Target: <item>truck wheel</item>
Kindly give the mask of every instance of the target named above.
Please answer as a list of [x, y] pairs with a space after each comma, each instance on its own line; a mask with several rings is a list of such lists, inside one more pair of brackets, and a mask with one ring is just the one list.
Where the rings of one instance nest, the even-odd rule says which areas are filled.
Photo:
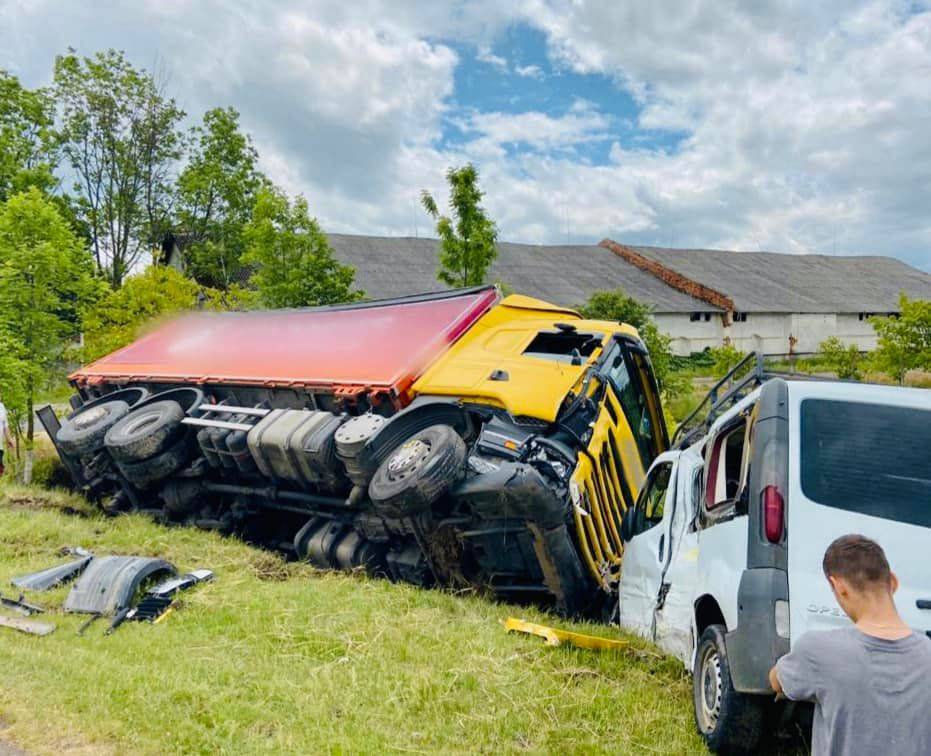
[[168, 477], [177, 471], [187, 462], [191, 455], [191, 441], [185, 435], [172, 446], [150, 458], [135, 462], [116, 462], [127, 481], [143, 489], [153, 483]]
[[693, 702], [696, 725], [699, 733], [712, 753], [741, 754], [754, 752], [763, 731], [763, 707], [760, 697], [740, 693], [734, 689], [730, 674], [724, 639], [725, 628], [720, 625], [711, 625], [703, 632], [699, 641], [693, 675]]
[[104, 439], [108, 430], [129, 412], [129, 405], [125, 401], [115, 400], [100, 404], [78, 412], [70, 418], [64, 419], [56, 435], [57, 442], [67, 454], [79, 457], [91, 455], [104, 445]]
[[467, 451], [464, 441], [450, 425], [433, 425], [413, 435], [390, 454], [378, 468], [369, 486], [369, 496], [379, 513], [390, 518], [408, 517], [426, 511], [443, 493], [464, 476]]
[[165, 449], [178, 436], [178, 431], [182, 430], [181, 421], [185, 415], [180, 405], [173, 400], [163, 400], [148, 405], [131, 412], [108, 430], [105, 437], [105, 445], [113, 458], [119, 462], [135, 462], [144, 460], [154, 456]]

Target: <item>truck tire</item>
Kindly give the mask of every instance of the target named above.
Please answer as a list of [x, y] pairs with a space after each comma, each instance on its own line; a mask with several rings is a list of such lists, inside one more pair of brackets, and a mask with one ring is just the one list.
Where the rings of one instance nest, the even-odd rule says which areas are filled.
[[103, 446], [107, 431], [121, 419], [129, 413], [129, 405], [125, 401], [115, 400], [97, 405], [76, 413], [72, 417], [64, 419], [56, 435], [57, 442], [65, 453], [78, 457], [88, 456], [96, 452]]
[[175, 440], [183, 428], [180, 421], [186, 416], [180, 405], [171, 399], [155, 402], [130, 412], [107, 431], [104, 442], [110, 455], [118, 462], [138, 462], [152, 457], [161, 452]]
[[425, 511], [464, 475], [467, 452], [465, 442], [450, 425], [434, 425], [416, 433], [391, 453], [378, 468], [369, 486], [369, 496], [379, 514], [391, 518], [409, 517]]
[[134, 485], [140, 488], [145, 488], [154, 483], [168, 477], [180, 469], [190, 459], [192, 443], [188, 437], [183, 436], [168, 448], [152, 457], [144, 460], [133, 462], [117, 462], [117, 466], [127, 480]]
[[693, 675], [693, 703], [696, 726], [701, 737], [711, 752], [725, 754], [747, 754], [755, 752], [763, 731], [764, 723], [763, 697], [739, 693], [734, 689], [730, 674], [724, 638], [725, 628], [720, 625], [710, 625], [701, 635], [696, 654]]

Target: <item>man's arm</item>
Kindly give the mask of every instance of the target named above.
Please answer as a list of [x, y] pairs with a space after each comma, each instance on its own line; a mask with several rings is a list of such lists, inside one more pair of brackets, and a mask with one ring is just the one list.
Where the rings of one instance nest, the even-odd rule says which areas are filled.
[[795, 644], [790, 652], [779, 659], [769, 673], [769, 681], [778, 698], [787, 698], [791, 700], [816, 700], [822, 682], [818, 659], [818, 634], [805, 633]]
[[777, 667], [774, 665], [769, 672], [769, 681], [771, 686], [775, 692], [777, 700], [785, 697], [785, 695], [780, 681], [777, 674]]

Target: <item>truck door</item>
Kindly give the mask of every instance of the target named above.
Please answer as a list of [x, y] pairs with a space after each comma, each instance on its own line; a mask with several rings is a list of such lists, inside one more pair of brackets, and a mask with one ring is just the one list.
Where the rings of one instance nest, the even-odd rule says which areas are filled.
[[790, 392], [790, 421], [789, 492], [787, 529], [791, 641], [807, 630], [836, 628], [849, 622], [840, 609], [821, 570], [822, 557], [829, 544], [839, 536], [856, 532], [880, 543], [901, 585], [894, 598], [902, 618], [918, 632], [931, 632], [931, 572], [928, 568], [927, 552], [931, 539], [931, 391], [885, 387], [820, 384], [814, 387], [793, 385]]
[[628, 540], [625, 544], [619, 588], [619, 621], [622, 626], [648, 638], [653, 638], [655, 621], [654, 614], [664, 571], [669, 559], [670, 525], [675, 506], [677, 451], [660, 455], [651, 467], [633, 510], [624, 517], [629, 520]]

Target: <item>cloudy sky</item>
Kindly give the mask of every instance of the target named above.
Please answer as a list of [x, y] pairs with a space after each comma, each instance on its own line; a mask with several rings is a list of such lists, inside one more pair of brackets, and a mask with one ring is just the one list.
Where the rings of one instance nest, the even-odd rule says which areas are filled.
[[327, 230], [390, 235], [429, 235], [429, 221], [417, 203], [422, 187], [442, 194], [445, 168], [472, 160], [480, 169], [488, 207], [506, 240], [543, 243], [594, 242], [605, 236], [632, 243], [828, 254], [887, 254], [931, 271], [931, 3], [917, 2], [676, 0], [573, 2], [550, 0], [284, 0], [280, 2], [157, 0], [130, 3], [0, 0], [0, 65], [33, 86], [49, 82], [53, 57], [70, 46], [85, 54], [107, 47], [123, 48], [137, 65], [165, 70], [171, 91], [193, 120], [215, 105], [234, 105], [257, 144], [265, 171], [288, 191], [303, 193]]

